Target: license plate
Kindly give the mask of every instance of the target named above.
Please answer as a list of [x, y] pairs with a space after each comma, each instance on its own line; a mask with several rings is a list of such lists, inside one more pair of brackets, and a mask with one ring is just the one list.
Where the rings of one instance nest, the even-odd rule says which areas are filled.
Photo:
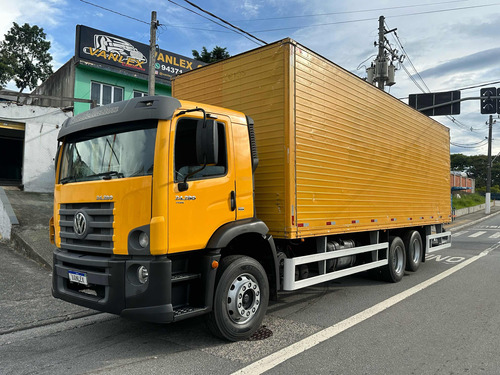
[[84, 285], [88, 285], [86, 273], [79, 272], [73, 271], [68, 271], [69, 280], [72, 282], [73, 282]]

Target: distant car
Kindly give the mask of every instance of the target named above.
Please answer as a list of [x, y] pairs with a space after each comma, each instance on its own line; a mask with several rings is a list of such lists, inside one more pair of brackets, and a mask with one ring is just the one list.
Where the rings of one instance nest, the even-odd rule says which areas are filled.
[[147, 62], [146, 57], [136, 48], [130, 43], [122, 39], [110, 36], [104, 35], [94, 35], [94, 44], [95, 48], [103, 50], [109, 53], [113, 53], [118, 54], [125, 57], [130, 57], [136, 59], [140, 61]]

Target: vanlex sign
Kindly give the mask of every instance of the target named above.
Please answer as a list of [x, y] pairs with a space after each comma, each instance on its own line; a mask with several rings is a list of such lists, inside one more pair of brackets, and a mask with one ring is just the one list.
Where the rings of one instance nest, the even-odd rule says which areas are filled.
[[[108, 65], [146, 75], [149, 73], [149, 66], [147, 56], [149, 56], [149, 47], [147, 45], [85, 26], [77, 25], [76, 34], [76, 47], [75, 56], [78, 62], [82, 60], [95, 63]], [[156, 51], [155, 74], [161, 78], [168, 79], [178, 74], [192, 70], [205, 64], [196, 60], [163, 50]]]
[[105, 51], [98, 48], [88, 47], [83, 47], [83, 53], [99, 59], [102, 59], [119, 63], [122, 66], [128, 67], [144, 71], [146, 71], [142, 64], [147, 63], [147, 60], [140, 60], [135, 58], [122, 55], [118, 53], [110, 52]]

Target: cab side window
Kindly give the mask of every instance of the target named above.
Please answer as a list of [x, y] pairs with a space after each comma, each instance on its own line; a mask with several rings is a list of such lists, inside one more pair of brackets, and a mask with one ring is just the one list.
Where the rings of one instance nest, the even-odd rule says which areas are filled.
[[[180, 119], [177, 124], [174, 149], [174, 158], [175, 182], [182, 182], [186, 176], [198, 170], [203, 166], [198, 165], [196, 155], [196, 135], [197, 119]], [[218, 164], [213, 166], [207, 166], [202, 170], [189, 177], [187, 181], [219, 177], [226, 175], [227, 171], [227, 150], [225, 132], [225, 127], [223, 123], [218, 122], [218, 141], [219, 147], [218, 160]]]

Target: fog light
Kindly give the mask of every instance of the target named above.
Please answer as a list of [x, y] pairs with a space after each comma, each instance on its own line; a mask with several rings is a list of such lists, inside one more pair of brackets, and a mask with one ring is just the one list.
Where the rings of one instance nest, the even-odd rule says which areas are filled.
[[147, 233], [143, 232], [141, 232], [141, 233], [139, 236], [139, 243], [142, 248], [147, 248], [149, 244], [149, 237]]
[[137, 270], [137, 275], [138, 279], [141, 284], [145, 284], [148, 280], [149, 276], [148, 269], [144, 266], [139, 266]]

